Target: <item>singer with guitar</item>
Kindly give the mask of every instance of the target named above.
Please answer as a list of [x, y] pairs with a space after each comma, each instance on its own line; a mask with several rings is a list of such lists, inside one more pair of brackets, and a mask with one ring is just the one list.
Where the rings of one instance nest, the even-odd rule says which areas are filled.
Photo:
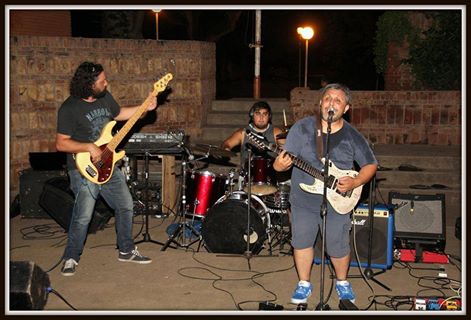
[[[102, 65], [84, 61], [76, 70], [70, 84], [70, 95], [63, 103], [59, 109], [57, 123], [56, 145], [57, 151], [67, 152], [67, 166], [71, 189], [75, 195], [75, 202], [69, 227], [67, 243], [63, 257], [64, 262], [61, 272], [64, 276], [73, 276], [80, 259], [97, 198], [101, 195], [107, 203], [115, 212], [115, 219], [119, 261], [143, 264], [151, 263], [151, 259], [140, 254], [135, 246], [132, 235], [133, 203], [132, 198], [122, 171], [114, 167], [114, 148], [110, 149], [106, 144], [96, 142], [104, 140], [112, 134], [105, 132], [110, 123], [115, 120], [120, 121], [131, 119], [141, 110], [146, 111], [154, 110], [157, 106], [157, 100], [152, 92], [141, 106], [120, 107], [113, 97], [107, 90], [108, 82]], [[89, 160], [88, 169], [93, 169], [90, 176], [86, 176], [79, 169], [75, 159], [77, 155], [81, 155]], [[97, 175], [99, 167], [108, 167], [109, 171], [105, 179], [99, 183], [93, 182], [92, 175]]]
[[[377, 168], [377, 161], [365, 138], [341, 116], [351, 108], [352, 100], [350, 90], [344, 85], [333, 83], [321, 88], [320, 111], [320, 120], [315, 116], [303, 118], [295, 123], [288, 133], [284, 149], [277, 157], [274, 163], [274, 169], [278, 171], [285, 171], [292, 167], [290, 202], [291, 206], [292, 239], [293, 253], [299, 281], [291, 299], [292, 304], [306, 303], [312, 292], [311, 275], [311, 270], [314, 258], [314, 245], [317, 234], [321, 229], [322, 221], [320, 210], [322, 199], [322, 193], [318, 193], [313, 186], [320, 185], [322, 190], [323, 180], [316, 179], [310, 174], [296, 165], [299, 161], [293, 161], [292, 157], [299, 159], [318, 170], [323, 170], [324, 148], [328, 123], [331, 122], [331, 132], [329, 140], [329, 151], [330, 161], [335, 165], [331, 169], [335, 168], [351, 172], [355, 161], [361, 169], [358, 174], [342, 176], [340, 173], [329, 187], [329, 193], [340, 195], [350, 194], [352, 190], [360, 188], [374, 176]], [[328, 203], [326, 219], [326, 251], [329, 255], [336, 274], [336, 289], [339, 299], [347, 299], [355, 302], [355, 297], [351, 285], [346, 279], [350, 262], [350, 242], [349, 234], [351, 227], [351, 218], [349, 214], [337, 212], [333, 207], [343, 207]], [[328, 197], [330, 202], [335, 201], [342, 201], [342, 197]]]

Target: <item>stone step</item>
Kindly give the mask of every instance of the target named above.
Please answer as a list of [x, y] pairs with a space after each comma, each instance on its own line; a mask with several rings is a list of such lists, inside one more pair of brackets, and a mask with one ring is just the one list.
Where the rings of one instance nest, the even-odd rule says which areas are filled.
[[411, 165], [420, 169], [445, 170], [453, 170], [457, 171], [456, 174], [461, 175], [461, 147], [451, 146], [410, 145], [376, 145], [373, 147], [380, 166], [387, 168], [393, 169], [397, 168], [401, 165]]
[[461, 184], [461, 175], [456, 173], [455, 171], [441, 170], [408, 171], [394, 170], [387, 171], [377, 171], [377, 177], [381, 182], [382, 185], [399, 185], [403, 186], [420, 185], [425, 185], [430, 186], [434, 184], [439, 184], [444, 185], [450, 188], [460, 188]]
[[[236, 112], [244, 112], [247, 114], [250, 109], [255, 102], [260, 100], [249, 98], [235, 98], [237, 99], [221, 100], [215, 100], [212, 102], [211, 109], [213, 111]], [[270, 106], [273, 113], [282, 113], [285, 109], [286, 114], [290, 113], [290, 101], [285, 99], [275, 99], [272, 98], [268, 99], [259, 99], [267, 102]]]
[[[236, 112], [232, 111], [228, 112], [219, 112], [211, 111], [206, 116], [206, 126], [225, 127], [229, 125], [231, 126], [244, 127], [248, 124], [249, 120], [248, 111], [240, 112]], [[279, 127], [284, 127], [284, 117], [282, 113], [278, 112], [272, 112], [272, 124]], [[292, 123], [292, 117], [287, 115], [286, 116], [287, 124]]]

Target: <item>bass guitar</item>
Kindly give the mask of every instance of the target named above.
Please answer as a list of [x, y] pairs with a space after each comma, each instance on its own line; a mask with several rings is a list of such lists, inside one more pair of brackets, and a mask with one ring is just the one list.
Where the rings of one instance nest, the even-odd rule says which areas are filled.
[[[130, 117], [122, 128], [113, 137], [112, 130], [116, 123], [114, 120], [107, 123], [103, 129], [99, 138], [93, 143], [102, 150], [101, 158], [98, 162], [93, 163], [89, 152], [82, 152], [75, 154], [75, 160], [77, 168], [84, 177], [95, 184], [104, 184], [110, 179], [116, 162], [123, 158], [125, 154], [124, 150], [116, 153], [115, 150], [120, 143], [144, 112], [146, 111], [150, 101], [150, 97], [148, 97], [138, 108], [134, 114]], [[152, 95], [156, 96], [161, 92], [165, 90], [169, 81], [173, 78], [172, 74], [168, 73], [155, 83], [154, 82]]]

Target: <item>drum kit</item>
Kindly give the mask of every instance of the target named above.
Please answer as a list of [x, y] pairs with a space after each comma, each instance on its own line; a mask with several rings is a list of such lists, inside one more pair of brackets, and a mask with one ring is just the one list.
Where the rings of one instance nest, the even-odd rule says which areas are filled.
[[[272, 167], [272, 160], [261, 157], [252, 157], [249, 164], [245, 164], [245, 168], [250, 164], [250, 170], [240, 170], [231, 169], [229, 173], [217, 173], [208, 169], [189, 169], [188, 164], [210, 157], [223, 158], [230, 158], [236, 154], [213, 145], [195, 144], [190, 144], [187, 151], [188, 160], [182, 159], [181, 212], [182, 222], [169, 233], [169, 238], [163, 247], [162, 252], [172, 243], [181, 247], [187, 247], [199, 241], [198, 251], [201, 244], [210, 252], [217, 253], [230, 253], [239, 254], [245, 251], [249, 240], [250, 251], [255, 254], [259, 253], [267, 243], [270, 255], [274, 246], [289, 243], [290, 238], [288, 213], [289, 205], [289, 194], [290, 186], [289, 181], [277, 182], [276, 175]], [[247, 232], [247, 221], [250, 222], [250, 233]], [[201, 158], [194, 157], [199, 153], [204, 153]], [[189, 239], [189, 243], [185, 243], [185, 237]], [[181, 239], [182, 243], [176, 240]], [[248, 196], [250, 191], [250, 201]]]

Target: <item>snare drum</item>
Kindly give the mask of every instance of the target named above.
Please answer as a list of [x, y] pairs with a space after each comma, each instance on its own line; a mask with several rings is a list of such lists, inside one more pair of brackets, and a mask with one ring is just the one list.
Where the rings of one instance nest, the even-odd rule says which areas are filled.
[[225, 194], [229, 181], [226, 175], [222, 174], [218, 174], [208, 171], [187, 171], [186, 198], [186, 205], [188, 213], [198, 216], [205, 216], [210, 208], [219, 198]]
[[209, 211], [205, 219], [202, 224], [201, 234], [206, 246], [210, 252], [217, 253], [228, 253], [241, 254], [245, 252], [247, 248], [247, 239], [249, 242], [249, 247], [252, 253], [257, 254], [262, 250], [264, 241], [269, 237], [268, 232], [271, 225], [270, 217], [268, 209], [260, 198], [254, 195], [251, 196], [250, 207], [250, 235], [247, 237], [248, 196], [245, 192], [238, 191], [221, 197]]

